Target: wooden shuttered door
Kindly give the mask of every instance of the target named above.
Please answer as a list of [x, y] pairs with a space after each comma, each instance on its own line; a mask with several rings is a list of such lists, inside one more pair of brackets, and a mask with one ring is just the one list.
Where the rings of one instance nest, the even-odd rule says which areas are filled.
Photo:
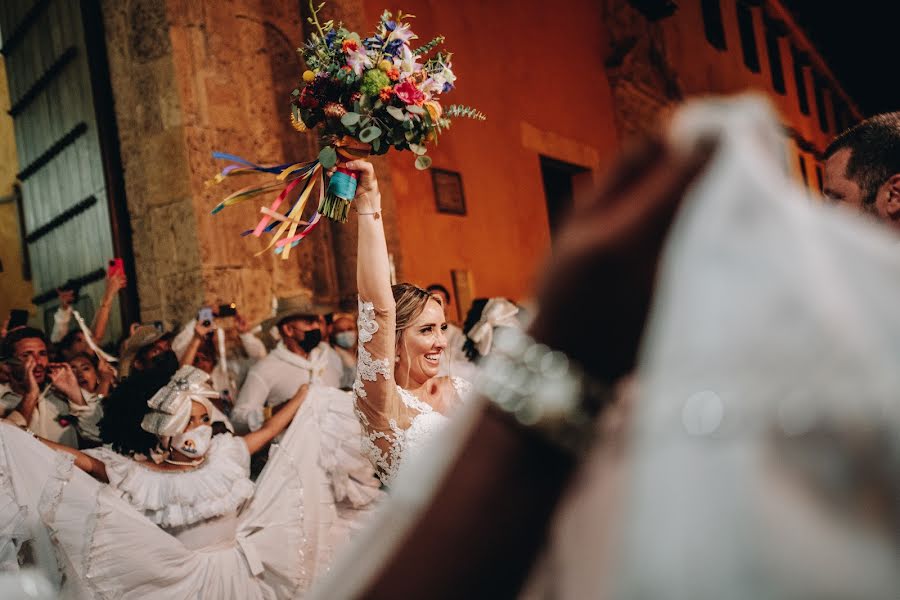
[[[9, 86], [11, 110], [14, 122], [22, 195], [22, 218], [40, 321], [49, 333], [58, 302], [55, 290], [68, 281], [81, 289], [77, 309], [90, 322], [102, 298], [108, 261], [112, 256], [131, 255], [121, 185], [121, 173], [108, 88], [102, 37], [99, 27], [99, 12], [95, 0], [3, 0], [0, 4], [0, 30]], [[132, 263], [126, 260], [131, 289], [115, 300], [104, 342], [118, 338], [123, 330], [123, 319], [132, 319], [135, 313]]]

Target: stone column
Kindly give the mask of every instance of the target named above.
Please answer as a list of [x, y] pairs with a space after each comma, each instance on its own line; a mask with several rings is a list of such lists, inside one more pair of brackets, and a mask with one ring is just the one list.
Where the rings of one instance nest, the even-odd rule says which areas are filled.
[[297, 247], [286, 262], [270, 252], [255, 256], [265, 243], [238, 235], [258, 221], [260, 201], [251, 200], [212, 216], [209, 211], [229, 192], [266, 177], [251, 178], [210, 187], [206, 183], [224, 164], [211, 158], [212, 150], [226, 151], [260, 163], [310, 160], [317, 152], [314, 138], [296, 133], [289, 124], [289, 96], [302, 70], [296, 49], [302, 45], [301, 13], [297, 3], [257, 0], [104, 0], [103, 7], [112, 83], [132, 226], [142, 318], [180, 321], [191, 317], [200, 305], [234, 301], [254, 321], [267, 316], [272, 296], [312, 293], [321, 301], [336, 302], [340, 294], [331, 231], [324, 226]]

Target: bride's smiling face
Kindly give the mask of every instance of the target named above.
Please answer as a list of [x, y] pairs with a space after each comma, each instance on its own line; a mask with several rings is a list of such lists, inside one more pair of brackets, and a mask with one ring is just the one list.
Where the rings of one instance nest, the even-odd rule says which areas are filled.
[[438, 374], [441, 357], [447, 345], [445, 333], [447, 326], [443, 309], [438, 301], [431, 299], [426, 304], [421, 314], [403, 331], [398, 343], [398, 360], [396, 365], [395, 374], [399, 382], [406, 380], [410, 382], [423, 383]]

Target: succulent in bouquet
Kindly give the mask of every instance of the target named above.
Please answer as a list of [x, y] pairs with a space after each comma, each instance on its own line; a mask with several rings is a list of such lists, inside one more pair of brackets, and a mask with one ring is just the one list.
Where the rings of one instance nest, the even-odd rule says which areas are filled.
[[[320, 22], [319, 13], [324, 4], [311, 6], [310, 24], [314, 27], [309, 40], [300, 51], [306, 65], [299, 86], [292, 92], [290, 120], [295, 129], [302, 132], [317, 131], [323, 144], [317, 159], [311, 162], [260, 166], [226, 154], [214, 153], [215, 157], [233, 161], [216, 178], [216, 182], [230, 176], [264, 172], [276, 175], [276, 182], [240, 190], [219, 203], [213, 212], [252, 196], [284, 187], [270, 209], [262, 208], [263, 217], [256, 229], [246, 232], [259, 236], [264, 232], [275, 232], [275, 239], [268, 245], [284, 256], [318, 224], [322, 216], [338, 222], [346, 222], [356, 187], [357, 173], [340, 166], [343, 162], [364, 156], [384, 154], [391, 149], [411, 151], [417, 168], [426, 169], [432, 164], [426, 150], [450, 126], [452, 118], [463, 117], [484, 120], [484, 115], [473, 108], [459, 105], [441, 106], [440, 97], [454, 88], [456, 77], [452, 69], [451, 53], [439, 50], [444, 38], [439, 36], [415, 48], [410, 43], [418, 39], [408, 24], [413, 15], [383, 13], [373, 34], [365, 38], [332, 21]], [[300, 217], [313, 188], [318, 181], [319, 207], [310, 221], [301, 221]], [[279, 213], [278, 208], [297, 187], [300, 195], [286, 214]], [[336, 167], [326, 185], [324, 172]]]

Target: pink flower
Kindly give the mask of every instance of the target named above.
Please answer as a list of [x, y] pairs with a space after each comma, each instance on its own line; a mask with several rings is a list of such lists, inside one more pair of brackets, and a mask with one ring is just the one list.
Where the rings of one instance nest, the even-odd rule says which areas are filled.
[[413, 104], [422, 105], [426, 99], [425, 94], [410, 81], [404, 81], [394, 88], [395, 95], [403, 102], [408, 105]]

